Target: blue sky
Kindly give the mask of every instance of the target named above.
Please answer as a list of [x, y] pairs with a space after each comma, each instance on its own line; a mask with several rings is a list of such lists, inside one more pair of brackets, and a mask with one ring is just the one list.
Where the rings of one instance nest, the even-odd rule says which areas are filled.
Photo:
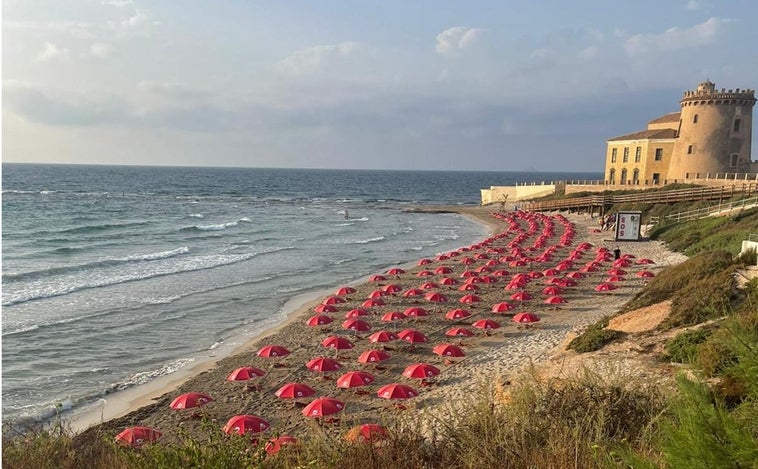
[[758, 88], [757, 3], [748, 0], [568, 1], [279, 1], [5, 0], [3, 4], [3, 161], [29, 162], [381, 169], [603, 171], [605, 139], [645, 128], [647, 120], [678, 109], [682, 93], [708, 78], [720, 88]]

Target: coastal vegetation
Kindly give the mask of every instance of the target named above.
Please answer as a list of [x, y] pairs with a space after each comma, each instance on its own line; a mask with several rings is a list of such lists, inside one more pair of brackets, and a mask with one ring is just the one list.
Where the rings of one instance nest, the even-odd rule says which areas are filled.
[[[621, 314], [671, 300], [671, 313], [652, 334], [661, 334], [662, 347], [655, 359], [670, 364], [676, 376], [671, 387], [645, 378], [608, 380], [588, 371], [571, 377], [540, 379], [535, 374], [513, 384], [486, 388], [471, 397], [466, 413], [447, 412], [424, 437], [418, 429], [427, 427], [418, 415], [401, 421], [387, 420], [388, 435], [365, 443], [345, 440], [348, 425], [315, 431], [271, 457], [263, 446], [242, 437], [229, 437], [220, 432], [216, 423], [208, 422], [206, 437], [188, 436], [176, 445], [155, 444], [136, 450], [115, 445], [113, 435], [96, 428], [76, 436], [59, 423], [49, 428], [13, 435], [3, 432], [3, 466], [9, 468], [97, 468], [252, 467], [291, 468], [318, 467], [360, 468], [478, 467], [671, 468], [688, 467], [727, 468], [756, 467], [758, 463], [758, 278], [739, 283], [740, 270], [755, 260], [755, 253], [739, 257], [739, 241], [758, 229], [758, 208], [733, 216], [655, 227], [650, 237], [666, 242], [671, 248], [691, 256], [685, 263], [664, 270], [621, 310]], [[571, 342], [569, 348], [579, 353], [591, 353], [618, 341], [630, 339], [630, 334], [608, 329], [610, 318], [606, 317]]]

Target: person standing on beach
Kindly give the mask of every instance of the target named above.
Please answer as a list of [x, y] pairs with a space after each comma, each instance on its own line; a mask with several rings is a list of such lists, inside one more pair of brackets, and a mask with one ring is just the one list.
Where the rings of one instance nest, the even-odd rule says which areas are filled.
[[621, 258], [621, 251], [619, 247], [618, 246], [614, 249], [613, 254], [614, 252], [614, 258], [617, 260]]

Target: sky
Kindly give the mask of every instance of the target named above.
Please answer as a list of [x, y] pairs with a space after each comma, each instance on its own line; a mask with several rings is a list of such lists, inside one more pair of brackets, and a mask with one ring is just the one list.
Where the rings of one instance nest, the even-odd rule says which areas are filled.
[[8, 162], [363, 169], [537, 171], [603, 171], [606, 139], [644, 129], [647, 121], [678, 109], [683, 92], [710, 78], [718, 88], [758, 88], [758, 3], [751, 0], [613, 0], [491, 1], [245, 0], [3, 0], [2, 11], [2, 160]]

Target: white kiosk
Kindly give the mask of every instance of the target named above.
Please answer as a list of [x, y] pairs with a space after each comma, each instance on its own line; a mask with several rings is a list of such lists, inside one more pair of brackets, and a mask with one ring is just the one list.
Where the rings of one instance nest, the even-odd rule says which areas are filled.
[[641, 211], [621, 211], [617, 213], [616, 224], [616, 230], [615, 239], [618, 241], [636, 241], [640, 240], [641, 224]]

